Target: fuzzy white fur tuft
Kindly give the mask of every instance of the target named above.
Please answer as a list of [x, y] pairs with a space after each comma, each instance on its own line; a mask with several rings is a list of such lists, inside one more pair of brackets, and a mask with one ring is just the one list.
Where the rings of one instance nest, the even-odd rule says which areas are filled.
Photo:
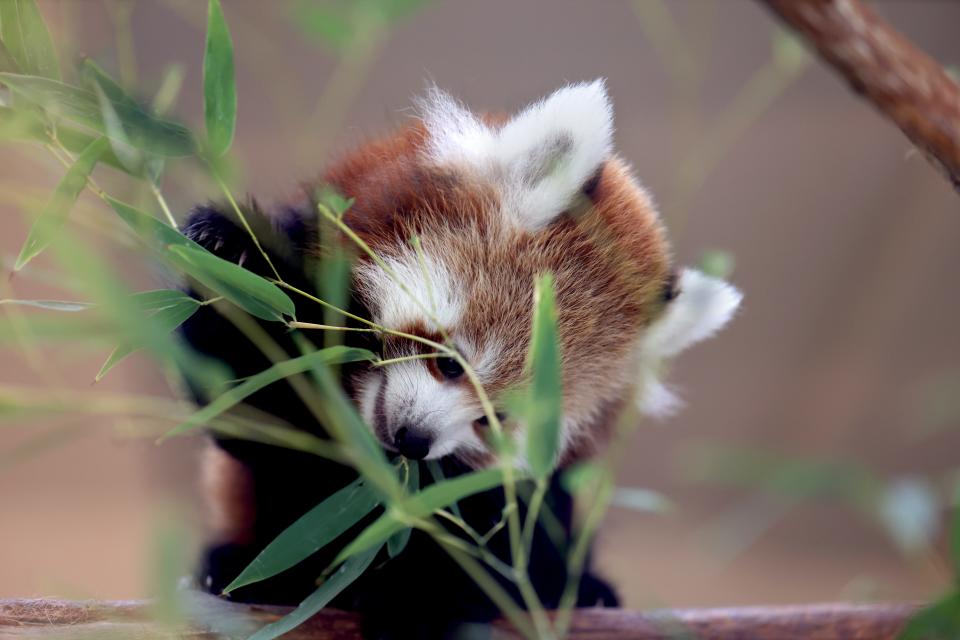
[[433, 87], [418, 106], [430, 136], [428, 152], [433, 162], [476, 172], [495, 184], [501, 192], [504, 212], [525, 229], [536, 230], [546, 225], [571, 204], [575, 196], [612, 153], [613, 109], [603, 80], [566, 86], [523, 110], [499, 129], [486, 126], [479, 118], [444, 92]]
[[679, 278], [677, 297], [670, 303], [662, 316], [648, 328], [640, 343], [638, 357], [640, 368], [638, 402], [640, 409], [648, 415], [661, 416], [669, 415], [679, 408], [681, 402], [660, 379], [664, 363], [690, 346], [712, 336], [728, 323], [741, 303], [742, 295], [737, 289], [722, 280], [691, 269], [684, 269]]

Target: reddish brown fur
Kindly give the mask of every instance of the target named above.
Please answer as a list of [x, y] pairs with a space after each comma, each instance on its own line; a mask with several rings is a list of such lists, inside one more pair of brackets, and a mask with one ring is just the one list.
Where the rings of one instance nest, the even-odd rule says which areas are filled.
[[427, 135], [421, 124], [413, 124], [386, 138], [364, 146], [337, 164], [325, 175], [325, 181], [357, 200], [344, 219], [373, 249], [386, 256], [409, 252], [409, 238], [418, 234], [426, 252], [442, 257], [464, 287], [468, 306], [459, 327], [446, 327], [454, 336], [464, 336], [478, 346], [494, 341], [503, 345], [495, 379], [486, 382], [492, 396], [522, 382], [529, 337], [534, 279], [546, 270], [555, 273], [565, 381], [565, 405], [572, 415], [581, 407], [601, 407], [595, 414], [577, 416], [585, 425], [567, 459], [575, 459], [592, 452], [608, 436], [612, 420], [628, 388], [630, 353], [642, 328], [661, 310], [660, 296], [669, 278], [669, 256], [663, 230], [648, 198], [634, 183], [623, 163], [615, 158], [605, 162], [584, 199], [541, 231], [529, 232], [505, 221], [499, 212], [500, 202], [496, 188], [468, 172], [431, 166], [421, 153]]

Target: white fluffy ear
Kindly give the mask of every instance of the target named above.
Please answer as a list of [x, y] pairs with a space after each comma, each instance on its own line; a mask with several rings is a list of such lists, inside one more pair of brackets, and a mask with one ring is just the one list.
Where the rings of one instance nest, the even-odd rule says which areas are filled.
[[477, 117], [443, 92], [433, 89], [420, 104], [420, 110], [430, 136], [428, 152], [433, 162], [469, 167], [483, 174], [500, 189], [505, 212], [525, 228], [533, 230], [544, 226], [569, 206], [577, 194], [612, 153], [613, 111], [603, 80], [565, 86], [519, 113], [499, 129], [492, 129], [483, 124]]
[[722, 280], [691, 269], [683, 269], [677, 284], [678, 293], [661, 316], [647, 330], [640, 343], [640, 385], [638, 401], [641, 410], [649, 415], [663, 415], [671, 413], [679, 406], [679, 401], [659, 379], [665, 361], [672, 358], [690, 346], [712, 336], [730, 321], [742, 299], [742, 294], [734, 287]]
[[574, 84], [560, 89], [541, 101], [532, 105], [510, 120], [499, 132], [496, 152], [498, 164], [504, 169], [513, 201], [507, 203], [525, 227], [535, 229], [548, 223], [571, 204], [575, 196], [612, 153], [613, 111], [603, 80], [589, 83]]

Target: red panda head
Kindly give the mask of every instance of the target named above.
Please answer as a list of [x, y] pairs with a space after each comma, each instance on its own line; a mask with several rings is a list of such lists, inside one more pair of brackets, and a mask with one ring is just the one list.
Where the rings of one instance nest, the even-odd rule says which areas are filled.
[[[671, 268], [668, 244], [652, 202], [612, 150], [612, 108], [602, 81], [565, 87], [510, 118], [477, 116], [440, 91], [432, 90], [420, 104], [421, 119], [388, 138], [366, 145], [333, 167], [324, 179], [355, 201], [344, 221], [383, 258], [391, 273], [366, 258], [355, 269], [354, 286], [377, 324], [442, 342], [445, 333], [468, 361], [495, 402], [526, 380], [535, 277], [544, 272], [554, 273], [563, 365], [564, 413], [560, 460], [561, 465], [593, 452], [603, 443], [625, 402], [635, 396], [646, 412], [666, 411], [675, 402], [656, 377], [663, 360], [719, 329], [731, 316], [740, 301], [739, 292], [723, 282], [688, 269], [678, 274]], [[473, 388], [454, 361], [439, 358], [406, 361], [365, 372], [356, 382], [358, 405], [384, 445], [413, 457], [437, 458], [451, 454], [478, 465], [489, 459], [484, 414]], [[384, 357], [399, 357], [423, 351], [416, 341], [386, 336]], [[507, 414], [505, 424], [522, 444], [523, 424]], [[410, 244], [414, 235], [421, 240], [421, 254]]]

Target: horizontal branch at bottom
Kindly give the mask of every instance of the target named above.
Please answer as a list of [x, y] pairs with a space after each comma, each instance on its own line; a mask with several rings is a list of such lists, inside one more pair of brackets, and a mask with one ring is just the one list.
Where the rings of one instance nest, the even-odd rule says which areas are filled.
[[[658, 640], [681, 637], [694, 637], [706, 640], [729, 640], [744, 638], [755, 640], [811, 639], [822, 640], [894, 640], [917, 606], [908, 604], [825, 604], [821, 605], [706, 609], [686, 609], [639, 612], [611, 609], [580, 610], [575, 613], [569, 638], [599, 640], [611, 639]], [[54, 600], [0, 600], [0, 639], [40, 638], [158, 640], [244, 638], [262, 626], [279, 618], [289, 609], [232, 603], [205, 595], [191, 594], [184, 604], [189, 627], [175, 629], [157, 622], [151, 604], [143, 601], [81, 602]], [[357, 617], [352, 613], [326, 610], [283, 638], [291, 640], [355, 640], [360, 637]], [[494, 638], [514, 638], [505, 625], [498, 624]]]

